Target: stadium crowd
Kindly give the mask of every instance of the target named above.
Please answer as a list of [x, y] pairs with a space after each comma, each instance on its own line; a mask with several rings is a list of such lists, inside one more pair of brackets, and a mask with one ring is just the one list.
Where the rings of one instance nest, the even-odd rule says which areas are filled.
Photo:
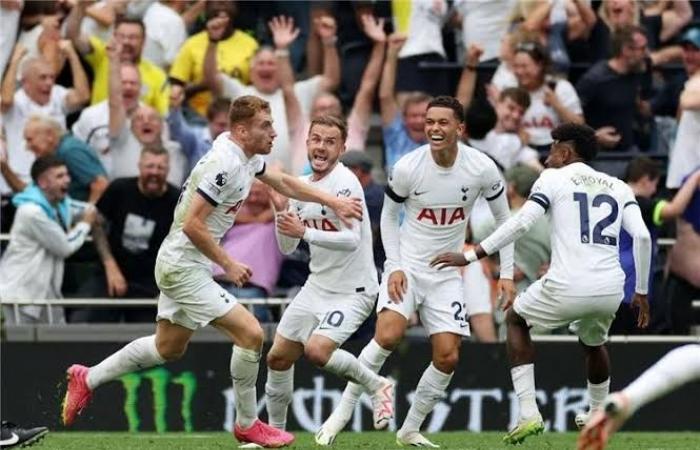
[[[114, 297], [114, 309], [72, 308], [57, 312], [68, 322], [154, 321], [155, 308], [119, 308], [119, 298], [155, 298], [159, 292], [153, 275], [157, 250], [167, 234], [182, 183], [219, 134], [227, 130], [229, 103], [242, 95], [256, 95], [270, 102], [277, 137], [267, 162], [297, 176], [309, 172], [305, 143], [311, 119], [330, 114], [345, 118], [349, 129], [343, 161], [361, 180], [373, 232], [375, 264], [379, 274], [385, 261], [378, 223], [384, 195], [382, 186], [397, 159], [425, 143], [424, 122], [427, 103], [436, 95], [454, 95], [466, 111], [465, 143], [489, 155], [503, 172], [511, 211], [521, 208], [541, 170], [552, 139], [550, 130], [565, 122], [586, 123], [595, 129], [601, 152], [592, 167], [622, 178], [632, 187], [654, 241], [650, 296], [652, 323], [646, 333], [689, 333], [696, 319], [691, 300], [700, 300], [700, 2], [611, 0], [454, 0], [334, 1], [52, 0], [40, 1], [2, 0], [0, 55], [2, 126], [0, 158], [3, 233], [10, 233], [0, 260], [0, 297], [7, 299], [74, 297]], [[258, 181], [221, 244], [229, 255], [253, 268], [248, 284], [238, 288], [219, 267], [211, 267], [218, 282], [239, 299], [287, 295], [303, 284], [308, 274], [308, 247], [301, 246], [289, 256], [279, 252], [269, 190]], [[468, 266], [463, 275], [471, 325], [477, 340], [497, 341], [503, 319], [496, 294], [497, 258]], [[548, 270], [550, 226], [544, 219], [515, 244], [517, 290], [522, 290]], [[626, 294], [611, 333], [638, 333], [631, 302], [635, 278], [630, 237], [620, 237], [620, 259], [627, 276]], [[494, 229], [494, 220], [484, 202], [474, 208], [464, 246], [475, 246]], [[46, 309], [22, 306], [18, 319], [24, 323], [47, 321]], [[258, 305], [254, 314], [262, 321], [275, 321], [277, 311]], [[671, 247], [658, 245], [663, 237], [676, 239]], [[93, 245], [80, 246], [91, 228]], [[73, 201], [55, 201], [67, 193]]]

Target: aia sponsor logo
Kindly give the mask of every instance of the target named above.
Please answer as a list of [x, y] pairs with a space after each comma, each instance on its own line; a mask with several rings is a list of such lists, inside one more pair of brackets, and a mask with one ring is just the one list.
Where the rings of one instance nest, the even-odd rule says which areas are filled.
[[462, 222], [465, 220], [465, 215], [464, 208], [460, 207], [456, 208], [438, 208], [434, 209], [430, 208], [422, 208], [417, 217], [418, 221], [431, 224], [432, 225], [451, 225], [455, 223]]
[[317, 229], [324, 231], [339, 231], [337, 227], [328, 219], [325, 218], [321, 219], [307, 219], [303, 220], [304, 227], [307, 227]]

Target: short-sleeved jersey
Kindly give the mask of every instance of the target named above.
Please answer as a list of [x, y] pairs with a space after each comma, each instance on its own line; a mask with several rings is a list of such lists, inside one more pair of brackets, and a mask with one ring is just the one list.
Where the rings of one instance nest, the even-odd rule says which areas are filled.
[[171, 265], [186, 266], [203, 266], [210, 269], [211, 261], [197, 249], [183, 231], [184, 219], [195, 195], [200, 195], [216, 209], [206, 219], [207, 228], [218, 243], [233, 224], [237, 213], [248, 195], [255, 177], [265, 171], [265, 161], [258, 155], [248, 158], [240, 147], [228, 138], [230, 134], [226, 132], [221, 134], [214, 142], [211, 149], [196, 165], [184, 185], [174, 213], [172, 226], [159, 251], [158, 258]]
[[436, 277], [459, 276], [457, 271], [439, 271], [429, 266], [430, 261], [439, 254], [446, 252], [461, 252], [464, 243], [468, 216], [475, 201], [480, 195], [490, 201], [504, 194], [504, 182], [495, 164], [488, 156], [473, 148], [460, 143], [456, 160], [452, 167], [446, 168], [437, 165], [433, 159], [429, 145], [425, 145], [402, 157], [395, 165], [387, 187], [387, 195], [395, 201], [404, 203], [405, 216], [400, 228], [399, 240], [401, 267], [435, 275]]
[[620, 264], [618, 253], [619, 239], [624, 208], [637, 204], [632, 190], [621, 180], [597, 171], [583, 163], [573, 163], [561, 168], [544, 170], [533, 186], [529, 200], [535, 201], [550, 213], [552, 258], [550, 268], [543, 280], [544, 286], [562, 292], [566, 295], [606, 295], [618, 293], [622, 295], [625, 276]]
[[[378, 291], [377, 271], [374, 265], [372, 232], [367, 207], [363, 201], [363, 220], [355, 223], [360, 227], [360, 242], [355, 250], [349, 251], [330, 249], [310, 243], [310, 275], [307, 281], [329, 291], [344, 293], [365, 293], [374, 296]], [[299, 177], [305, 182], [322, 191], [338, 196], [364, 199], [363, 188], [355, 175], [340, 162], [330, 173], [318, 181], [312, 181], [309, 176]], [[289, 210], [298, 214], [306, 227], [328, 232], [337, 232], [346, 227], [332, 209], [317, 203], [296, 201], [292, 199], [289, 206]]]

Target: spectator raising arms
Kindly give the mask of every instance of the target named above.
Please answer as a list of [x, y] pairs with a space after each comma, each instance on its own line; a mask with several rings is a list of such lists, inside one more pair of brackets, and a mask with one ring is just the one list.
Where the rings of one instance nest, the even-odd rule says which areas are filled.
[[[168, 97], [167, 80], [165, 72], [159, 67], [147, 59], [142, 57], [142, 53], [145, 39], [145, 27], [142, 21], [137, 19], [118, 18], [115, 23], [113, 35], [114, 39], [121, 44], [119, 57], [121, 61], [137, 65], [141, 76], [142, 83], [145, 88], [141, 98], [143, 102], [157, 109], [160, 114], [167, 114]], [[95, 104], [107, 98], [109, 94], [109, 66], [110, 62], [104, 41], [96, 37], [80, 34], [80, 24], [85, 14], [88, 2], [77, 2], [66, 19], [65, 30], [66, 37], [70, 39], [77, 50], [87, 61], [94, 73], [91, 104]]]
[[172, 65], [170, 72], [170, 77], [173, 84], [172, 89], [179, 91], [184, 89], [189, 106], [203, 117], [212, 99], [210, 87], [204, 84], [205, 78], [204, 69], [205, 55], [208, 47], [214, 44], [216, 51], [216, 60], [215, 69], [229, 76], [238, 79], [241, 83], [246, 84], [250, 81], [250, 68], [251, 60], [258, 47], [257, 40], [242, 31], [234, 28], [234, 21], [236, 14], [236, 3], [231, 1], [206, 1], [206, 29], [188, 38], [180, 49]]
[[[30, 58], [23, 61], [21, 75], [21, 88], [15, 92], [15, 82], [20, 63], [26, 53], [26, 49], [21, 43], [16, 45], [6, 73], [2, 83], [1, 106], [5, 128], [7, 133], [8, 163], [24, 183], [29, 181], [30, 167], [34, 159], [31, 153], [26, 151], [27, 147], [22, 134], [29, 116], [36, 114], [45, 114], [57, 121], [62, 128], [66, 128], [66, 116], [78, 109], [89, 100], [90, 93], [88, 81], [77, 54], [69, 41], [61, 41], [59, 45], [62, 52], [68, 59], [73, 75], [73, 87], [69, 89], [55, 84], [56, 72], [48, 61], [38, 58]], [[6, 193], [10, 190], [0, 182], [0, 193]], [[14, 192], [22, 189], [8, 181], [9, 186]]]

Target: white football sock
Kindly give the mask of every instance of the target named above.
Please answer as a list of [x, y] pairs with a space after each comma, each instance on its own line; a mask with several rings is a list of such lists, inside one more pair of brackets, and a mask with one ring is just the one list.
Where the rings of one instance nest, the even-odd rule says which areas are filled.
[[594, 384], [588, 381], [587, 386], [589, 397], [589, 411], [597, 410], [601, 408], [603, 404], [605, 399], [609, 393], [610, 383], [610, 377], [603, 382], [598, 384]]
[[[386, 360], [391, 353], [391, 351], [383, 348], [373, 339], [363, 348], [357, 360], [377, 374]], [[335, 410], [344, 417], [351, 417], [355, 407], [364, 389], [361, 385], [350, 382], [346, 387], [342, 395], [340, 404]]]
[[89, 368], [87, 379], [88, 387], [92, 390], [109, 381], [116, 379], [122, 375], [135, 371], [155, 366], [166, 362], [158, 353], [155, 342], [155, 335], [151, 335], [134, 340], [96, 365]]
[[428, 414], [432, 411], [434, 407], [445, 395], [446, 390], [450, 382], [454, 372], [447, 374], [440, 371], [431, 363], [425, 371], [418, 383], [413, 401], [402, 426], [398, 433], [400, 435], [405, 435], [419, 431], [421, 426]]
[[235, 396], [236, 418], [236, 423], [245, 429], [251, 426], [257, 418], [257, 406], [256, 383], [259, 369], [260, 351], [252, 350], [234, 346], [230, 363], [230, 370], [233, 381], [233, 387]]
[[294, 365], [290, 369], [282, 371], [273, 370], [268, 368], [267, 381], [265, 385], [266, 401], [268, 416], [268, 421], [271, 426], [282, 430], [286, 429], [288, 406], [291, 402], [293, 397], [294, 371]]
[[511, 368], [511, 376], [515, 392], [519, 400], [519, 405], [520, 411], [519, 413], [520, 419], [529, 419], [539, 414], [536, 399], [534, 371], [534, 364], [525, 364]]
[[672, 350], [623, 390], [623, 392], [630, 401], [631, 412], [664, 395], [691, 381], [700, 379], [700, 345], [690, 344]]
[[326, 365], [322, 368], [342, 378], [356, 383], [362, 386], [369, 392], [373, 392], [381, 388], [383, 384], [382, 378], [360, 362], [353, 355], [346, 351], [341, 349], [336, 349], [332, 354]]

